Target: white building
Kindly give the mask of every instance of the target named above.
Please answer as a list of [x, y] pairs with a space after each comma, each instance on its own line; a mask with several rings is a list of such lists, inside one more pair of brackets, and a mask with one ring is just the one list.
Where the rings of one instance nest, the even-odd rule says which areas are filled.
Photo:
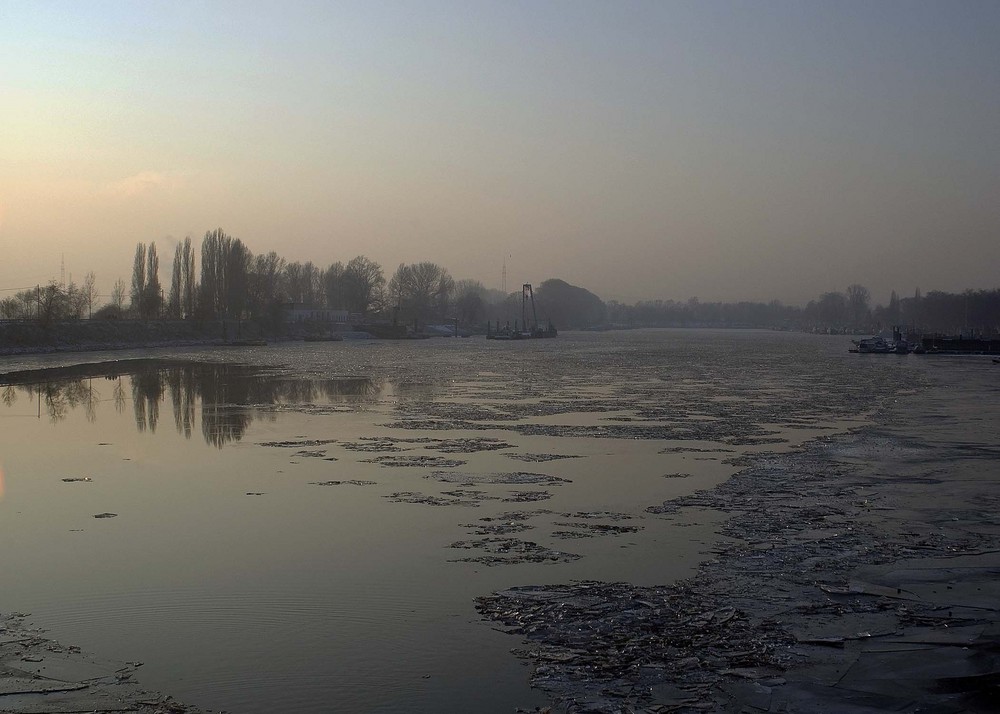
[[286, 308], [286, 315], [288, 322], [316, 322], [338, 324], [345, 324], [349, 322], [349, 313], [345, 310], [336, 310], [322, 307], [308, 306], [303, 303], [287, 303]]

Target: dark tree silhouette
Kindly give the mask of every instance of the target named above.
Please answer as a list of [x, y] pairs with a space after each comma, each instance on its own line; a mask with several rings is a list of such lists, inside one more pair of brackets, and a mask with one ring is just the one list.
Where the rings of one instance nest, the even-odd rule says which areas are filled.
[[147, 267], [146, 254], [146, 247], [144, 243], [137, 244], [134, 257], [131, 290], [130, 294], [132, 311], [141, 319], [145, 316], [143, 310], [143, 298], [146, 293], [146, 271]]

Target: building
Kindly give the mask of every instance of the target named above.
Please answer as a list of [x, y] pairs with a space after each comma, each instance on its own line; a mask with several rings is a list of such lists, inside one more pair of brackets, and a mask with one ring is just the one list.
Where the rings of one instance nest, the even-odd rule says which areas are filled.
[[303, 303], [296, 303], [292, 302], [286, 304], [286, 321], [290, 323], [296, 323], [309, 322], [335, 324], [345, 324], [349, 322], [349, 313], [345, 310], [337, 310], [324, 307], [309, 306]]

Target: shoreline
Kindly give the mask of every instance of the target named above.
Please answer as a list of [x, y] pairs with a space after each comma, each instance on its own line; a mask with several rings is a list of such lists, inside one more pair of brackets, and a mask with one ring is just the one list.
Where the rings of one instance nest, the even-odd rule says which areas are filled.
[[964, 365], [913, 397], [906, 409], [884, 410], [870, 426], [811, 442], [798, 452], [759, 459], [721, 485], [647, 509], [668, 516], [691, 509], [712, 509], [727, 513], [715, 559], [702, 563], [694, 577], [669, 586], [639, 587], [624, 583], [583, 582], [565, 586], [511, 588], [477, 600], [479, 612], [524, 639], [513, 652], [532, 667], [531, 680], [562, 712], [749, 712], [831, 712], [912, 711], [929, 706], [955, 712], [993, 711], [1000, 698], [1000, 577], [1000, 528], [993, 470], [1000, 451], [990, 425], [1000, 423], [1000, 405], [972, 399], [999, 388]]
[[145, 349], [223, 346], [229, 344], [223, 340], [216, 338], [207, 338], [202, 340], [172, 340], [152, 342], [130, 343], [96, 343], [76, 345], [37, 346], [27, 347], [0, 347], [0, 358], [39, 355], [84, 353], [106, 351], [121, 351]]
[[190, 321], [182, 320], [83, 320], [46, 326], [30, 323], [0, 323], [0, 357], [160, 348], [174, 348], [235, 345], [240, 342], [264, 340], [278, 342], [302, 339], [304, 327], [294, 325], [278, 331], [265, 330], [258, 324], [225, 320]]

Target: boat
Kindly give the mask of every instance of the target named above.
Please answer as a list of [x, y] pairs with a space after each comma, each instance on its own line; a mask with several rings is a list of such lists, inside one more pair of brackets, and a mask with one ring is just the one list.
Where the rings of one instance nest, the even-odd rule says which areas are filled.
[[936, 335], [924, 336], [918, 341], [907, 342], [900, 330], [894, 328], [893, 339], [889, 340], [881, 336], [877, 336], [854, 341], [855, 348], [848, 350], [854, 353], [881, 354], [906, 354], [911, 353], [925, 355], [1000, 355], [1000, 339], [961, 335]]
[[853, 341], [856, 346], [854, 349], [848, 350], [853, 353], [872, 354], [888, 354], [897, 352], [897, 343], [891, 343], [881, 336], [874, 337]]
[[487, 324], [488, 329], [486, 339], [493, 340], [500, 340], [505, 341], [527, 339], [531, 337], [530, 333], [521, 330], [516, 320], [513, 327], [508, 323], [501, 327], [498, 320], [495, 329], [492, 327], [492, 323]]
[[[550, 319], [544, 328], [538, 323], [537, 312], [531, 284], [524, 283], [522, 287], [522, 317], [520, 325], [516, 319], [512, 330], [509, 321], [502, 329], [498, 319], [495, 331], [491, 322], [487, 322], [487, 339], [496, 340], [513, 340], [551, 338], [557, 337], [558, 332]], [[530, 303], [532, 322], [529, 327], [528, 316], [528, 307]]]
[[303, 340], [307, 342], [336, 342], [343, 341], [343, 337], [339, 335], [334, 335], [307, 335], [303, 337]]

